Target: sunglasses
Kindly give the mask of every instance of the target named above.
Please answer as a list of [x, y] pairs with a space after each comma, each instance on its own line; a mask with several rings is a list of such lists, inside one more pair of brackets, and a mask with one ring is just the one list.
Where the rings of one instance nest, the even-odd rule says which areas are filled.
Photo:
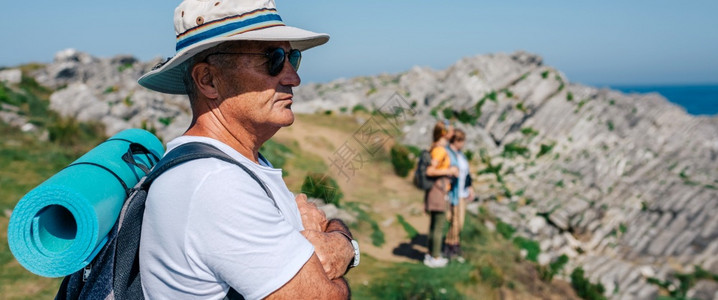
[[288, 53], [282, 48], [276, 48], [263, 53], [254, 53], [232, 52], [217, 52], [207, 55], [207, 57], [214, 55], [261, 55], [265, 56], [268, 60], [268, 72], [270, 76], [275, 76], [279, 74], [283, 69], [285, 60], [288, 57], [290, 63], [295, 70], [298, 70], [301, 60], [301, 51], [297, 49], [291, 49]]

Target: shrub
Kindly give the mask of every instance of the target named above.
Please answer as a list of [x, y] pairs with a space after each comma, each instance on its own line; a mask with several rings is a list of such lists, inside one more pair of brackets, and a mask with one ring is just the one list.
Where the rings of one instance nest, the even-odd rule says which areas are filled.
[[548, 282], [551, 282], [554, 276], [558, 274], [563, 268], [568, 261], [568, 258], [565, 254], [560, 256], [557, 260], [549, 264], [548, 267], [541, 267], [540, 272], [542, 279]]
[[306, 176], [301, 188], [301, 192], [306, 194], [309, 197], [323, 199], [326, 204], [333, 204], [338, 207], [340, 206], [340, 200], [344, 196], [335, 180], [327, 174], [317, 173], [310, 173]]
[[478, 119], [481, 117], [482, 113], [482, 107], [484, 104], [486, 100], [486, 97], [485, 97], [479, 101], [475, 106], [474, 108], [475, 114], [475, 118]]
[[117, 67], [118, 71], [118, 72], [122, 72], [133, 67], [133, 63], [132, 62], [128, 62], [123, 64]]
[[123, 104], [127, 106], [127, 107], [131, 107], [134, 103], [131, 98], [131, 96], [127, 95], [129, 96], [126, 96], [123, 100]]
[[513, 92], [512, 92], [508, 89], [504, 89], [503, 92], [504, 92], [506, 97], [509, 98], [513, 98], [514, 96]]
[[405, 146], [414, 156], [416, 158], [420, 156], [422, 151], [420, 148], [412, 145], [405, 145]]
[[475, 153], [469, 150], [465, 150], [464, 153], [464, 155], [469, 162], [473, 161], [474, 154]]
[[525, 127], [520, 130], [522, 134], [528, 137], [533, 137], [538, 135], [540, 133], [531, 127]]
[[444, 119], [450, 119], [454, 116], [454, 112], [452, 108], [444, 108], [442, 111], [442, 112]]
[[488, 93], [487, 93], [484, 98], [487, 99], [488, 99], [494, 102], [497, 102], [497, 95], [496, 91], [492, 91]]
[[9, 88], [8, 90], [5, 86], [1, 81], [0, 83], [0, 102], [3, 103], [10, 103]]
[[528, 158], [530, 155], [529, 150], [526, 146], [521, 146], [518, 142], [514, 141], [504, 146], [504, 150], [502, 154], [503, 157], [509, 158], [513, 158], [517, 155], [524, 156], [522, 157]]
[[505, 121], [508, 115], [508, 110], [504, 110], [499, 117], [498, 122], [502, 122]]
[[548, 76], [549, 75], [549, 71], [548, 70], [543, 72], [542, 71], [541, 75], [543, 79], [546, 79]]
[[106, 88], [103, 92], [103, 94], [108, 94], [116, 92], [119, 90], [117, 86], [110, 86]]
[[166, 126], [169, 126], [172, 122], [174, 118], [175, 117], [163, 117], [158, 119], [158, 121], [162, 124]]
[[94, 123], [85, 123], [79, 122], [72, 118], [62, 118], [58, 118], [48, 125], [47, 129], [49, 134], [49, 139], [51, 141], [64, 146], [71, 146], [83, 143], [89, 141], [93, 141], [104, 136], [104, 128], [102, 125]]
[[550, 153], [555, 145], [556, 144], [553, 143], [549, 144], [541, 144], [539, 153], [537, 154], [536, 158], [538, 158], [546, 154]]
[[584, 271], [581, 267], [577, 267], [570, 275], [571, 279], [571, 284], [578, 296], [584, 299], [591, 300], [604, 300], [607, 298], [602, 294], [606, 291], [602, 284], [592, 284], [584, 275]]
[[499, 221], [497, 222], [496, 228], [497, 232], [503, 236], [507, 240], [511, 238], [516, 231], [517, 230], [510, 225], [506, 223]]
[[567, 101], [572, 101], [574, 98], [572, 92], [568, 92], [566, 98]]
[[365, 106], [364, 106], [361, 104], [356, 104], [352, 109], [352, 113], [361, 112], [359, 111], [367, 112], [369, 112], [368, 111]]
[[399, 144], [396, 144], [391, 147], [390, 152], [391, 158], [391, 162], [394, 168], [395, 173], [399, 176], [406, 177], [414, 166], [414, 161], [409, 157], [411, 152], [405, 147]]
[[457, 118], [460, 123], [467, 124], [476, 125], [477, 121], [478, 118], [465, 110], [460, 110], [456, 115]]
[[540, 254], [540, 246], [538, 242], [519, 236], [514, 238], [513, 242], [518, 248], [526, 250], [527, 254], [526, 258], [531, 261], [536, 262], [539, 254]]
[[517, 109], [525, 114], [528, 112], [528, 108], [525, 107], [523, 102], [518, 102], [520, 103], [516, 104], [516, 109]]

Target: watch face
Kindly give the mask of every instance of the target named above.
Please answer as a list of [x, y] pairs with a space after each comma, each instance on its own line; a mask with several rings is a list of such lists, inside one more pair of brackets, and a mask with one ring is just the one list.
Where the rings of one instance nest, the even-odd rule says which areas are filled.
[[351, 243], [354, 249], [354, 258], [353, 262], [352, 267], [355, 267], [359, 265], [360, 259], [360, 252], [358, 243], [354, 240], [351, 240]]

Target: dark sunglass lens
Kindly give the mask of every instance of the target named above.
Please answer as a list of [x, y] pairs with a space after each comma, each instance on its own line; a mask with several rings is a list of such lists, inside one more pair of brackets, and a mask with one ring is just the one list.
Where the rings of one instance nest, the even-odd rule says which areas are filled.
[[269, 74], [272, 76], [276, 76], [282, 71], [286, 54], [283, 48], [278, 48], [269, 53]]
[[301, 59], [301, 51], [296, 49], [292, 49], [289, 53], [289, 60], [290, 64], [294, 67], [295, 70], [298, 70], [300, 65]]

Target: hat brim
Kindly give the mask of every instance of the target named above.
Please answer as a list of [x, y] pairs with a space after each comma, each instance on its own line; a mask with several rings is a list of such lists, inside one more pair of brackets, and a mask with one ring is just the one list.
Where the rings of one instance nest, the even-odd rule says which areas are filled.
[[186, 91], [183, 79], [184, 75], [184, 70], [180, 66], [191, 57], [205, 50], [225, 42], [232, 41], [250, 40], [259, 41], [285, 41], [290, 42], [291, 48], [303, 51], [326, 43], [329, 39], [329, 34], [317, 33], [290, 26], [276, 26], [251, 31], [231, 36], [219, 37], [201, 42], [182, 50], [162, 66], [143, 75], [138, 81], [139, 84], [149, 89], [163, 93], [174, 94], [186, 94]]

